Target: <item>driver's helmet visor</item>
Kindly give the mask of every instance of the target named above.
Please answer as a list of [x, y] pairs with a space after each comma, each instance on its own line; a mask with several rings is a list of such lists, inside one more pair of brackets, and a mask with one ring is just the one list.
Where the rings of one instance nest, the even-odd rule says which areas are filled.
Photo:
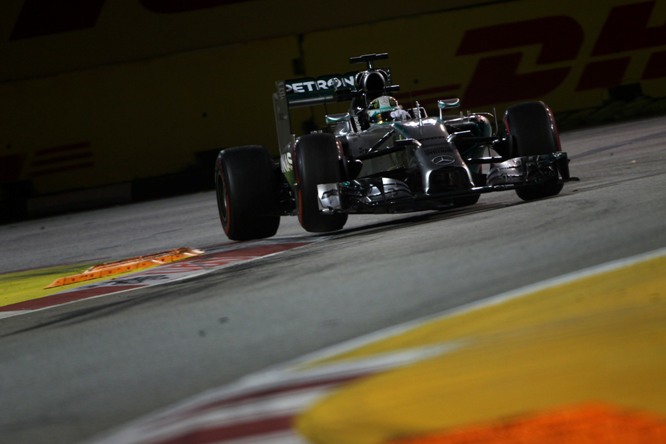
[[375, 123], [384, 121], [389, 120], [392, 112], [398, 109], [398, 104], [397, 100], [392, 97], [388, 96], [382, 96], [375, 99], [369, 104], [368, 109], [368, 114], [370, 121]]

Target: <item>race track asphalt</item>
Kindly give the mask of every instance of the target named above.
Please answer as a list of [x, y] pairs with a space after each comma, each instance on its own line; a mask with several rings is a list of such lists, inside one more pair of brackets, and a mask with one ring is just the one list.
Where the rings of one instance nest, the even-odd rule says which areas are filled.
[[[241, 261], [186, 279], [90, 299], [0, 319], [0, 441], [16, 443], [76, 442], [102, 436], [138, 418], [208, 390], [232, 386], [248, 377], [348, 341], [415, 320], [426, 319], [584, 269], [666, 248], [666, 172], [663, 155], [666, 138], [666, 117], [564, 133], [563, 149], [571, 155], [571, 173], [582, 180], [567, 184], [559, 197], [524, 204], [512, 192], [484, 195], [474, 207], [435, 213], [352, 217], [344, 231], [317, 237], [303, 232], [293, 218], [284, 218], [275, 241], [300, 246], [248, 262]], [[553, 393], [542, 388], [548, 379], [535, 372], [532, 390], [543, 389], [522, 411], [501, 411], [501, 403], [512, 401], [502, 390], [502, 372], [525, 380], [528, 367], [498, 368], [507, 352], [519, 355], [553, 346], [579, 347], [581, 352], [563, 360], [569, 353], [534, 355], [542, 371], [604, 363], [611, 368], [618, 360], [602, 353], [622, 337], [608, 336], [603, 328], [642, 324], [646, 304], [654, 304], [646, 333], [625, 342], [646, 347], [645, 354], [627, 356], [624, 366], [637, 371], [632, 377], [659, 386], [658, 378], [647, 370], [661, 371], [663, 363], [650, 353], [664, 349], [663, 281], [651, 281], [657, 290], [634, 291], [633, 272], [613, 288], [627, 288], [628, 294], [594, 298], [591, 290], [583, 293], [595, 308], [595, 301], [631, 301], [630, 306], [612, 305], [586, 318], [584, 312], [567, 312], [578, 300], [572, 293], [541, 308], [539, 296], [529, 295], [520, 300], [537, 300], [528, 316], [540, 320], [526, 327], [510, 317], [503, 325], [516, 327], [504, 331], [516, 341], [507, 343], [484, 328], [466, 331], [484, 339], [485, 348], [472, 347], [483, 375], [471, 374], [468, 387], [480, 386], [503, 415], [522, 420], [565, 408], [603, 416], [641, 407], [663, 423], [666, 405], [646, 399], [627, 404], [631, 389], [622, 397], [549, 399]], [[224, 239], [217, 218], [213, 192], [0, 226], [0, 280], [3, 290], [17, 284], [15, 272], [29, 272], [33, 280], [46, 267], [79, 267], [184, 247], [220, 252], [241, 247]], [[323, 442], [340, 437], [320, 424], [326, 413], [308, 413], [303, 408], [297, 424], [302, 432]], [[443, 379], [455, 377], [465, 358], [474, 367], [474, 353], [460, 349], [449, 364], [436, 357], [422, 362]], [[462, 420], [439, 418], [442, 429], [458, 424], [488, 428], [488, 416]], [[437, 427], [411, 427], [407, 434], [435, 434]], [[583, 377], [573, 391], [596, 394]], [[475, 409], [456, 401], [441, 408]], [[427, 386], [400, 391], [407, 398]], [[644, 276], [659, 275], [663, 261]], [[377, 383], [370, 380], [355, 385], [359, 390]], [[400, 378], [411, 366], [386, 376]], [[386, 433], [380, 439], [410, 439]], [[329, 402], [344, 402], [342, 392]], [[382, 403], [368, 396], [368, 406]], [[322, 400], [319, 412], [325, 412], [327, 400]], [[282, 438], [296, 442], [293, 434]]]

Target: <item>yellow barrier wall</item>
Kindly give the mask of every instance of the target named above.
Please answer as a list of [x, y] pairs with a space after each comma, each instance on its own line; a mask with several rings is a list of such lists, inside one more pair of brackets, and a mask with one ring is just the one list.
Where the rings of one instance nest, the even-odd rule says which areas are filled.
[[372, 52], [390, 52], [390, 59], [380, 66], [390, 66], [403, 103], [418, 99], [424, 106], [439, 98], [461, 96], [464, 108], [502, 111], [510, 102], [544, 99], [560, 117], [568, 118], [608, 104], [610, 98], [666, 97], [666, 0], [598, 0], [585, 2], [566, 0], [473, 2], [461, 0], [423, 1], [405, 8], [405, 2], [369, 1], [348, 8], [338, 4], [301, 1], [149, 0], [90, 0], [86, 1], [6, 0], [0, 7], [2, 65], [0, 69], [0, 180], [3, 201], [17, 196], [28, 198], [179, 173], [210, 157], [200, 156], [228, 146], [259, 143], [276, 151], [271, 96], [276, 79], [351, 71], [347, 57]]

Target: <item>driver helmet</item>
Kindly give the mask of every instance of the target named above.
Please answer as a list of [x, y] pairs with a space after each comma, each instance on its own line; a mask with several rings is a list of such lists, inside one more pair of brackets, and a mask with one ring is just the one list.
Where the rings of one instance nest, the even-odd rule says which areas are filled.
[[396, 99], [390, 96], [380, 96], [369, 103], [367, 110], [370, 123], [379, 123], [391, 121], [395, 114], [391, 114], [400, 109], [401, 109]]

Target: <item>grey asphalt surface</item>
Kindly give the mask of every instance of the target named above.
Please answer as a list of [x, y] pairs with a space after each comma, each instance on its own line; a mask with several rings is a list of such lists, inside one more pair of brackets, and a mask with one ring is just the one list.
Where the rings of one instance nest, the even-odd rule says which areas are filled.
[[[571, 155], [571, 173], [582, 181], [566, 184], [561, 196], [524, 204], [513, 192], [487, 194], [473, 207], [436, 213], [380, 216], [352, 216], [345, 230], [306, 247], [181, 282], [86, 301], [0, 320], [0, 443], [64, 443], [85, 440], [172, 403], [270, 366], [351, 338], [586, 267], [666, 247], [666, 117], [564, 133], [562, 148]], [[102, 262], [187, 246], [201, 248], [228, 243], [219, 225], [213, 192], [0, 226], [0, 273], [64, 263]], [[284, 218], [277, 238], [299, 240], [314, 237], [300, 229], [295, 218]]]

